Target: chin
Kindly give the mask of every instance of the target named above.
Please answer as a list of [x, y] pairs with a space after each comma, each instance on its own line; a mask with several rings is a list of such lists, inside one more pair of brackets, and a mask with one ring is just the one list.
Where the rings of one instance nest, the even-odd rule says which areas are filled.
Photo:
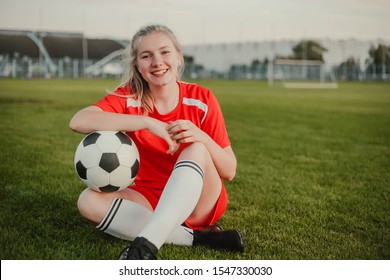
[[168, 79], [164, 79], [158, 80], [154, 79], [151, 81], [150, 82], [151, 85], [158, 87], [162, 87], [168, 85], [172, 83], [176, 83], [176, 79], [170, 78]]

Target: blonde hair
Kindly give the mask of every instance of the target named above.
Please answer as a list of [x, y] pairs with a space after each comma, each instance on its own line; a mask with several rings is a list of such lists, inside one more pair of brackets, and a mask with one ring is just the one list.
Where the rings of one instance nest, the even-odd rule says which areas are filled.
[[137, 56], [139, 43], [142, 37], [158, 32], [161, 32], [167, 35], [172, 41], [175, 48], [180, 55], [180, 62], [178, 66], [177, 79], [180, 78], [184, 70], [184, 60], [181, 47], [175, 35], [168, 27], [161, 25], [148, 25], [139, 29], [134, 35], [132, 39], [124, 51], [123, 56], [124, 69], [120, 86], [125, 87], [132, 92], [131, 96], [136, 97], [141, 104], [144, 114], [153, 112], [153, 101], [148, 83], [146, 82], [137, 68]]

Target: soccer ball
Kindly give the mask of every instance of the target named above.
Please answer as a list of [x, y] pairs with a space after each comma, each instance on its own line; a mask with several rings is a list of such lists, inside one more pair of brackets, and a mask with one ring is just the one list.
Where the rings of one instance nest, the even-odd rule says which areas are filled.
[[97, 131], [89, 134], [81, 141], [76, 150], [74, 158], [74, 164], [78, 175], [85, 184], [93, 190], [100, 192], [115, 192], [123, 189], [133, 184], [139, 168], [140, 161], [138, 149], [132, 139], [124, 133], [119, 131]]

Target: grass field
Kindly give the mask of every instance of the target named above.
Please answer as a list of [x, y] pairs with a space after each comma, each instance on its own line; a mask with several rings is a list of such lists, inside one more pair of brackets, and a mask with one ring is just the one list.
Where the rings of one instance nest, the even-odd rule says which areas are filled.
[[[390, 259], [390, 84], [344, 83], [336, 90], [288, 90], [280, 88], [268, 88], [264, 82], [246, 81], [200, 81], [215, 93], [223, 110], [233, 146], [238, 159], [238, 170], [235, 180], [226, 184], [230, 199], [227, 212], [219, 222], [225, 228], [237, 228], [242, 231], [246, 244], [245, 254], [224, 253], [199, 247], [191, 248], [166, 245], [159, 252], [159, 259], [273, 259], [277, 260], [378, 259]], [[76, 111], [102, 97], [107, 89], [115, 88], [116, 80], [0, 80], [0, 141], [1, 145], [0, 178], [0, 259], [115, 259], [126, 242], [101, 233], [79, 215], [76, 206], [77, 199], [84, 186], [75, 173], [73, 165], [74, 151], [83, 136], [70, 131], [67, 124]]]

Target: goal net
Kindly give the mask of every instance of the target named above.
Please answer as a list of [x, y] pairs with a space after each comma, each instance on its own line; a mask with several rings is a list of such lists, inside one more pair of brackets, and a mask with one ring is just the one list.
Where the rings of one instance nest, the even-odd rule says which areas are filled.
[[323, 61], [305, 60], [283, 59], [275, 59], [274, 61], [270, 61], [268, 65], [268, 82], [269, 86], [281, 86], [287, 88], [337, 88], [338, 86], [334, 74], [330, 71], [325, 71], [325, 67]]

